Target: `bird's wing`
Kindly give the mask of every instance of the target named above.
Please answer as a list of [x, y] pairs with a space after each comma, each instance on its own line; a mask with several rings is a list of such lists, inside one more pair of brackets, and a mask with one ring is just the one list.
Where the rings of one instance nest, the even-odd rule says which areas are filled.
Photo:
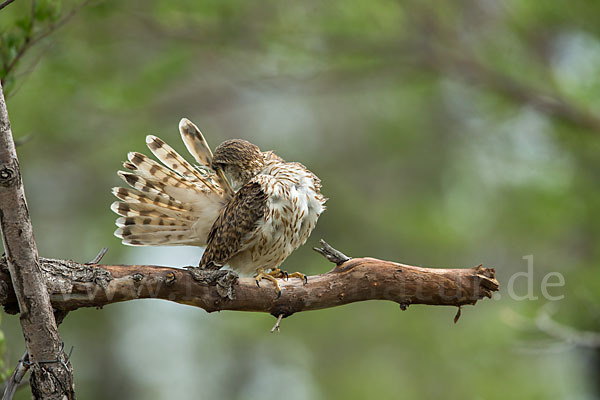
[[208, 237], [208, 244], [200, 263], [200, 267], [212, 269], [217, 269], [227, 263], [229, 259], [239, 252], [244, 244], [244, 239], [251, 235], [258, 227], [257, 222], [264, 217], [267, 203], [267, 195], [259, 182], [251, 181], [238, 190], [228, 205], [224, 208], [212, 227]]

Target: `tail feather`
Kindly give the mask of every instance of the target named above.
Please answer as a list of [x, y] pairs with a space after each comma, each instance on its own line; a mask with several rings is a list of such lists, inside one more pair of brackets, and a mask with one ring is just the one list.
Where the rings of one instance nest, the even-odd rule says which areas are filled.
[[121, 217], [117, 218], [116, 223], [117, 227], [134, 226], [142, 226], [148, 230], [160, 230], [164, 227], [169, 227], [175, 230], [179, 230], [183, 227], [187, 227], [190, 225], [186, 222], [181, 221], [171, 218], [148, 217], [134, 216], [129, 216], [127, 217]]
[[191, 205], [182, 203], [177, 200], [170, 197], [163, 196], [159, 194], [145, 193], [135, 189], [121, 188], [117, 188], [113, 188], [113, 194], [118, 198], [124, 201], [124, 202], [152, 204], [172, 210], [182, 212], [189, 212], [194, 210]]
[[179, 129], [186, 146], [197, 162], [204, 164], [197, 169], [163, 141], [155, 136], [148, 136], [145, 143], [160, 162], [155, 161], [140, 153], [132, 152], [128, 154], [128, 160], [123, 165], [129, 171], [119, 171], [118, 175], [132, 188], [113, 188], [113, 194], [120, 200], [111, 204], [111, 209], [120, 216], [116, 221], [117, 229], [114, 234], [126, 245], [206, 245], [209, 231], [223, 208], [231, 197], [230, 187], [224, 184], [221, 176], [211, 168], [212, 152], [199, 130], [191, 122], [182, 129], [183, 119]]
[[130, 186], [142, 192], [149, 193], [159, 194], [164, 193], [166, 188], [165, 185], [157, 181], [153, 182], [146, 179], [141, 174], [131, 173], [133, 172], [118, 171], [117, 174]]
[[179, 128], [182, 138], [187, 149], [197, 162], [207, 167], [211, 166], [213, 155], [211, 149], [197, 126], [184, 117], [179, 124]]
[[[147, 179], [156, 181], [157, 180], [166, 186], [181, 187], [188, 187], [194, 190], [200, 189], [192, 182], [184, 179], [169, 169], [140, 153], [134, 152], [130, 152], [128, 155], [129, 163], [135, 167], [136, 173], [143, 176]], [[127, 169], [129, 167], [124, 164]]]
[[210, 195], [211, 193], [208, 188], [197, 185], [189, 186], [185, 185], [184, 178], [179, 178], [181, 181], [179, 186], [167, 185], [158, 180], [151, 177], [146, 178], [142, 176], [143, 174], [132, 172], [117, 171], [119, 176], [132, 187], [142, 192], [160, 195], [164, 195], [184, 203], [192, 204], [204, 195]]
[[174, 211], [160, 206], [160, 205], [131, 202], [123, 203], [125, 202], [113, 202], [110, 208], [116, 213], [124, 217], [134, 216], [147, 217], [170, 218], [180, 221], [187, 222], [191, 225], [194, 221], [193, 215], [187, 213]]
[[161, 139], [151, 135], [147, 135], [146, 141], [149, 148], [158, 159], [164, 164], [183, 177], [191, 176], [195, 178], [211, 190], [217, 192], [221, 190], [197, 169], [190, 164], [173, 149], [163, 141]]
[[[201, 132], [197, 127], [197, 126], [184, 117], [180, 122], [179, 127], [180, 133], [185, 145], [189, 152], [193, 155], [197, 162], [209, 168], [212, 168], [213, 153]], [[225, 176], [224, 175], [222, 170], [218, 170], [216, 175], [214, 178], [219, 186], [225, 190], [226, 195], [233, 196], [234, 192]]]
[[120, 227], [115, 231], [116, 235], [126, 236], [135, 235], [144, 235], [153, 233], [158, 232], [177, 232], [186, 231], [185, 227], [177, 226], [168, 226], [164, 225], [155, 227], [153, 227], [152, 231], [149, 231], [147, 225], [133, 225]]
[[202, 243], [196, 239], [189, 237], [189, 233], [187, 230], [163, 232], [159, 231], [143, 233], [144, 234], [134, 234], [129, 232], [123, 228], [118, 228], [115, 232], [115, 236], [122, 238], [123, 243], [127, 245], [139, 246], [158, 245], [202, 245]]

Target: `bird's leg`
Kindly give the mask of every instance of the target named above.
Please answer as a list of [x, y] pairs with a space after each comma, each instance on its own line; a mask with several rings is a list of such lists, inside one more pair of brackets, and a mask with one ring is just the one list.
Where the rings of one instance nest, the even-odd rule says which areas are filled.
[[269, 274], [264, 272], [263, 268], [257, 268], [257, 273], [254, 278], [256, 283], [259, 288], [260, 286], [259, 282], [263, 279], [271, 280], [270, 281], [274, 283], [276, 293], [278, 299], [281, 295], [281, 290], [278, 283], [276, 278]]

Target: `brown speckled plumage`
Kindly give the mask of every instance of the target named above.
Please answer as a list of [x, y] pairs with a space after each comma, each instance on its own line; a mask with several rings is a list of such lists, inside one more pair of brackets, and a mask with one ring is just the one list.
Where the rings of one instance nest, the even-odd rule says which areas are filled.
[[119, 175], [131, 188], [116, 188], [112, 191], [121, 202], [114, 202], [111, 208], [118, 214], [116, 235], [129, 245], [186, 245], [207, 246], [199, 266], [206, 268], [219, 268], [226, 264], [241, 274], [253, 274], [258, 268], [271, 269], [279, 266], [292, 251], [305, 242], [325, 207], [326, 198], [320, 193], [321, 181], [300, 163], [286, 162], [271, 151], [262, 153], [256, 145], [240, 139], [227, 140], [215, 149], [214, 155], [197, 127], [184, 118], [180, 123], [180, 130], [183, 141], [199, 166], [191, 165], [162, 140], [153, 136], [147, 136], [147, 144], [161, 164], [139, 153], [131, 153], [124, 165], [128, 172], [119, 171]]
[[263, 189], [260, 184], [253, 182], [245, 185], [235, 194], [233, 198], [223, 210], [214, 224], [208, 236], [208, 244], [199, 265], [204, 268], [215, 268], [217, 269], [226, 264], [229, 259], [240, 250], [243, 245], [243, 239], [247, 236], [252, 234], [257, 228], [257, 222], [264, 217], [267, 197]]

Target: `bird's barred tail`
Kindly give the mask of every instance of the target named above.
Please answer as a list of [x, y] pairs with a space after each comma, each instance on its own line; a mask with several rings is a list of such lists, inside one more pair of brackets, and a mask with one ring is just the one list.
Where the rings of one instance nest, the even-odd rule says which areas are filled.
[[211, 169], [212, 154], [204, 138], [196, 126], [186, 119], [182, 119], [179, 126], [184, 143], [200, 166], [194, 167], [162, 140], [154, 136], [147, 136], [146, 141], [148, 147], [160, 162], [155, 161], [140, 153], [132, 152], [128, 154], [128, 160], [123, 164], [127, 171], [119, 171], [118, 175], [132, 188], [113, 188], [113, 194], [120, 200], [111, 204], [111, 209], [120, 216], [116, 221], [118, 228], [114, 233], [126, 245], [206, 245], [208, 233], [221, 210], [232, 196], [232, 190], [225, 178]]

